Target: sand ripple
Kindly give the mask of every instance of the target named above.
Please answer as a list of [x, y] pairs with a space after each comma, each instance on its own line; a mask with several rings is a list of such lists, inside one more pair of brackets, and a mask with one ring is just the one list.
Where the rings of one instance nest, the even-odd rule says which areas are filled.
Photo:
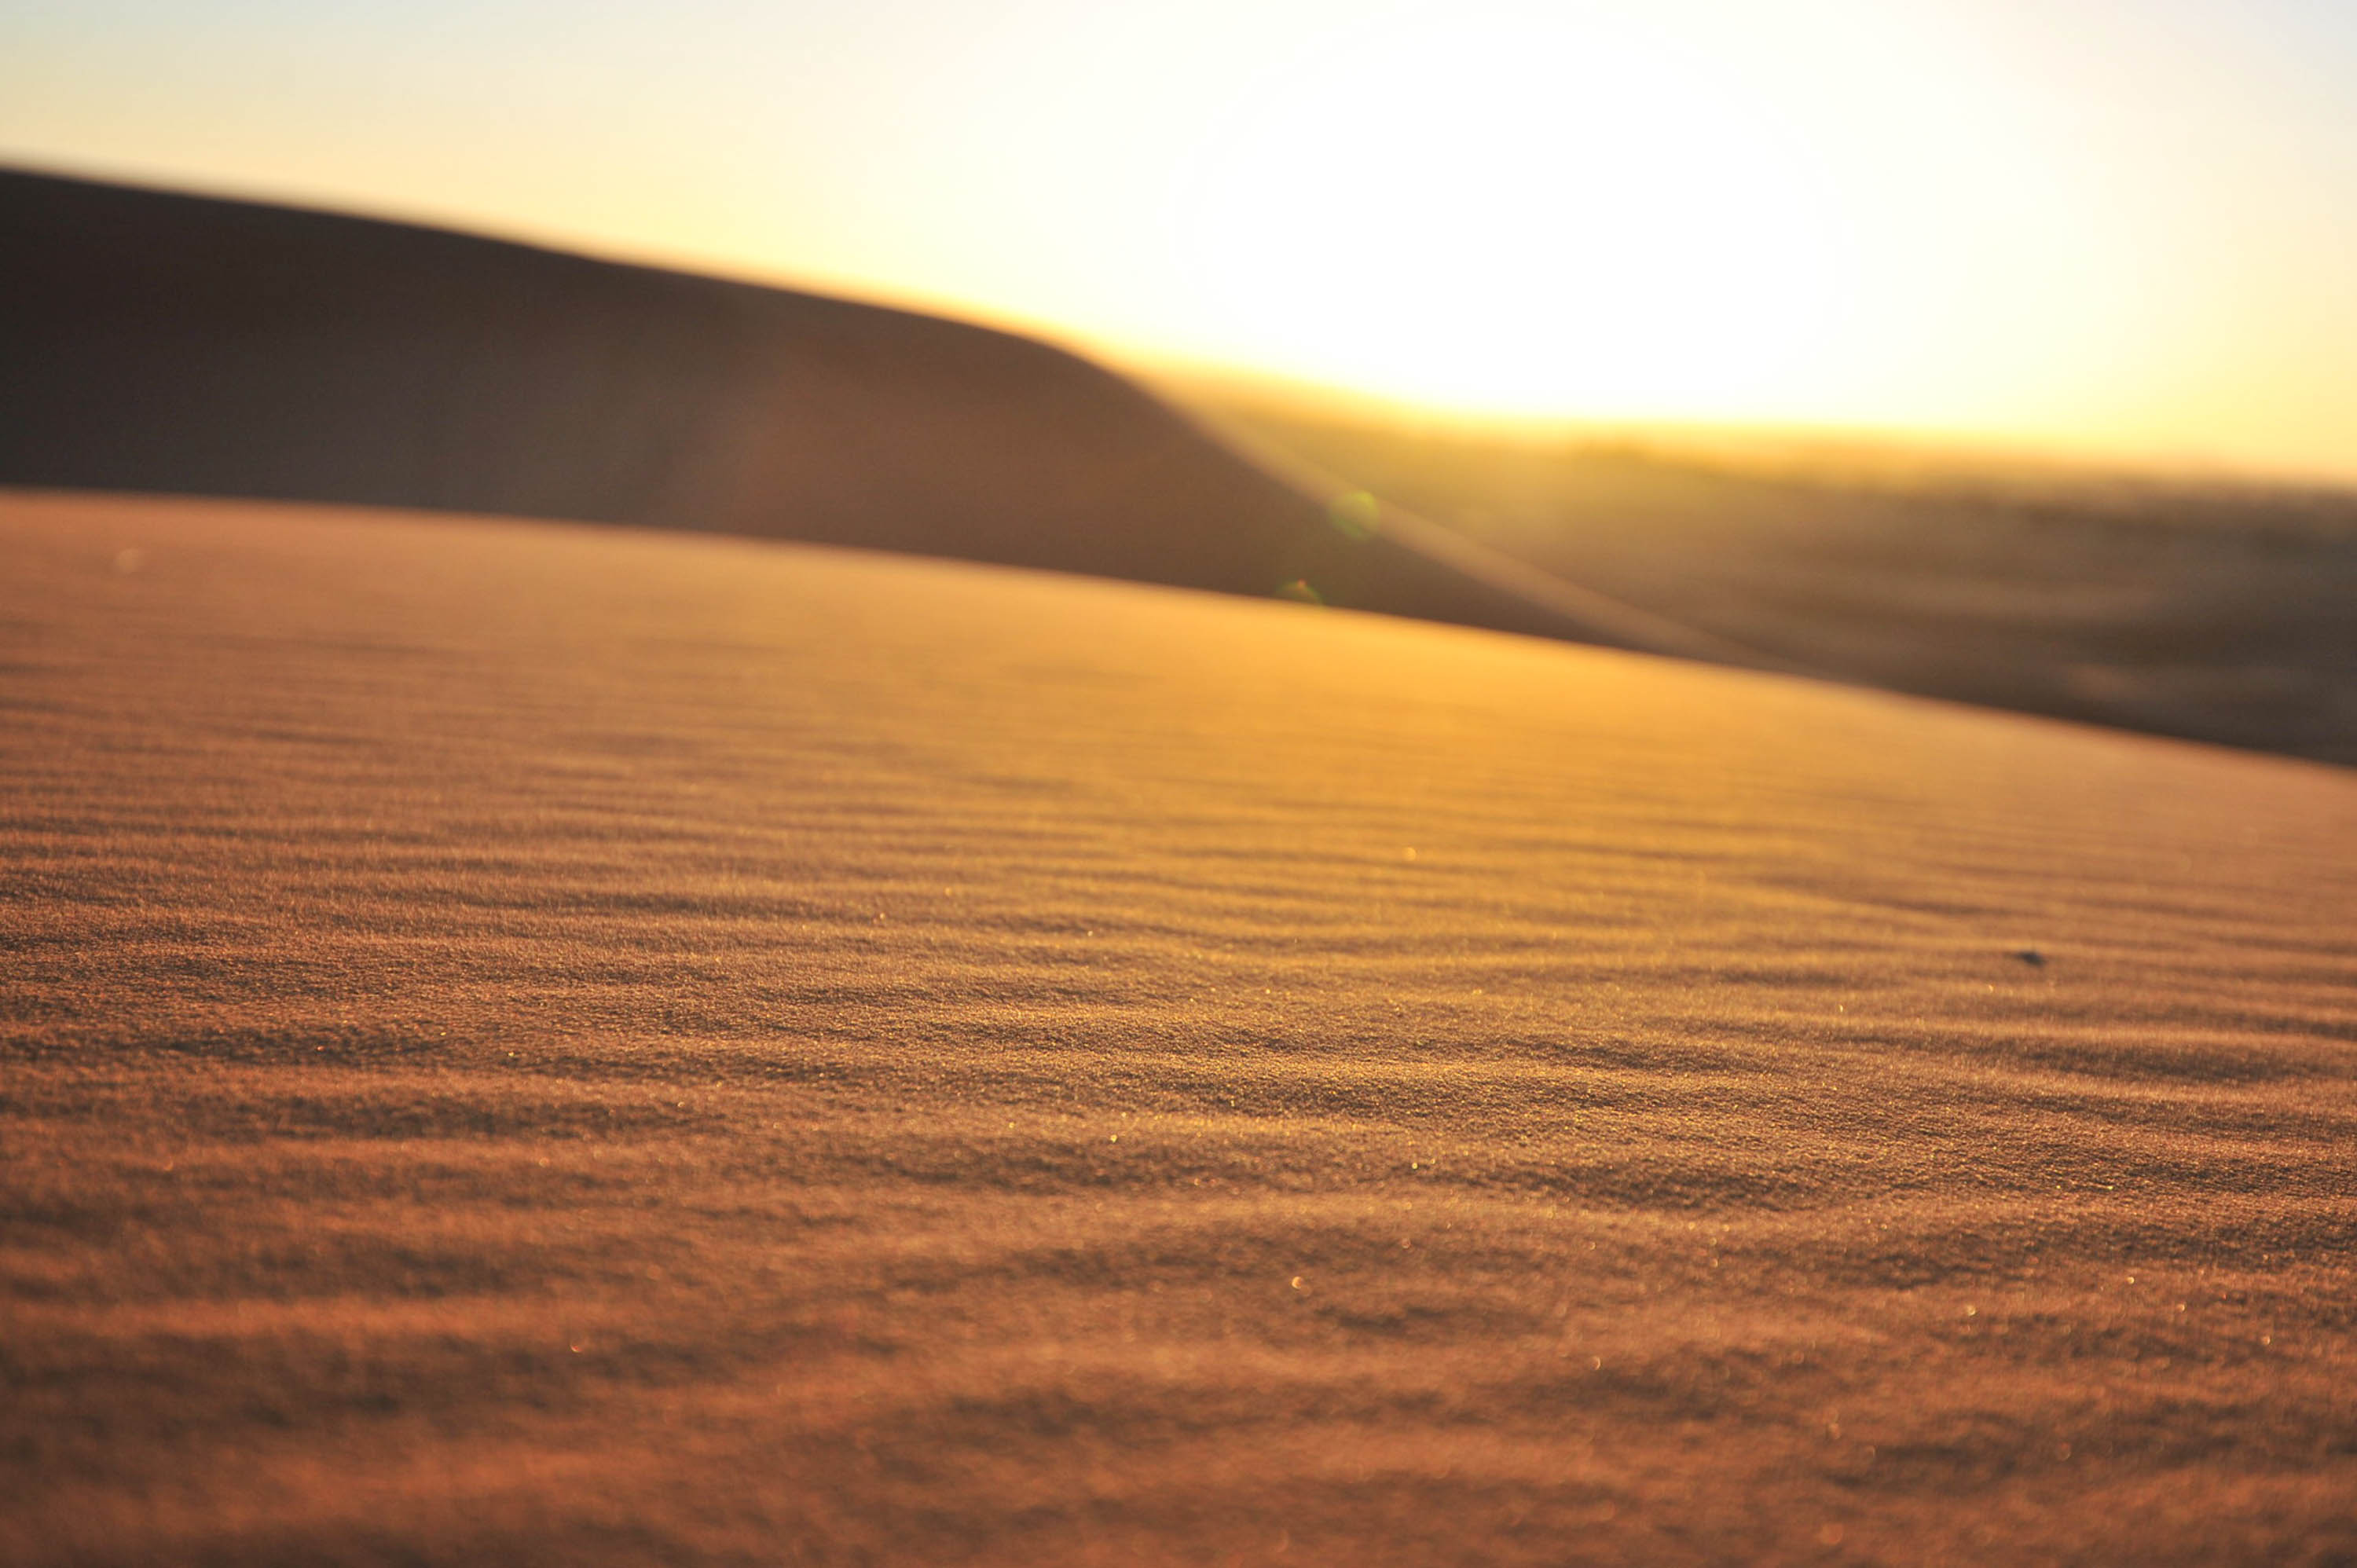
[[2357, 775], [1761, 676], [1366, 618], [980, 568], [719, 540], [268, 507], [23, 497], [2, 502], [0, 864], [0, 1556], [12, 1563], [2342, 1562], [2356, 1552]]

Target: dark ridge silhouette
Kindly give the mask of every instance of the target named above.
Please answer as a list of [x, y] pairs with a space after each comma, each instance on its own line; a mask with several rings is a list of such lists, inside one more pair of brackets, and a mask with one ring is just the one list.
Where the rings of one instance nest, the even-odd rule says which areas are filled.
[[1322, 499], [1254, 466], [1133, 384], [1068, 352], [1008, 333], [838, 299], [597, 260], [412, 225], [0, 170], [0, 483], [376, 504], [723, 532], [940, 555], [1249, 595], [1306, 590], [1329, 604], [1500, 629], [1703, 656], [1725, 655], [1651, 621], [1411, 519], [1337, 524]]

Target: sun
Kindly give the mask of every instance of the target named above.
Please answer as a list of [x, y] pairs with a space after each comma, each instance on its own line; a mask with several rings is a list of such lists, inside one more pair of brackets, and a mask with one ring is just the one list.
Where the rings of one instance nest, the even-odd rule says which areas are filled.
[[1201, 306], [1297, 370], [1420, 400], [1507, 410], [1602, 409], [1692, 414], [1760, 407], [1807, 381], [1839, 326], [1843, 283], [1839, 221], [1807, 150], [1732, 77], [1674, 39], [1587, 19], [1574, 27], [1530, 18], [1388, 27], [1279, 76], [1217, 117], [1174, 203], [1179, 249]]

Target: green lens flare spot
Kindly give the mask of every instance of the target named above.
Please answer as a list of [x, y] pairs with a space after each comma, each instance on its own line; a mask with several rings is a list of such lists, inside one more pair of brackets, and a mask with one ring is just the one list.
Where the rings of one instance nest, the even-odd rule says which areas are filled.
[[1323, 596], [1305, 579], [1297, 579], [1281, 585], [1276, 591], [1277, 596], [1301, 603], [1320, 606], [1326, 604]]
[[1375, 495], [1364, 490], [1353, 490], [1338, 496], [1329, 502], [1328, 519], [1334, 528], [1354, 541], [1362, 542], [1372, 538], [1378, 531], [1381, 505]]

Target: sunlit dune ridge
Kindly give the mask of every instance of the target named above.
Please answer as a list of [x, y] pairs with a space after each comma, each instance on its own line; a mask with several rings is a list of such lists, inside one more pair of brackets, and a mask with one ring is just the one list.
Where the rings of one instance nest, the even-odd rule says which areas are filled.
[[0, 1053], [0, 1558], [12, 1563], [2341, 1562], [2356, 1551], [2357, 1230], [2357, 778], [2346, 772], [1756, 674], [1265, 602], [741, 540], [253, 505], [22, 496], [2, 502], [7, 998]]

